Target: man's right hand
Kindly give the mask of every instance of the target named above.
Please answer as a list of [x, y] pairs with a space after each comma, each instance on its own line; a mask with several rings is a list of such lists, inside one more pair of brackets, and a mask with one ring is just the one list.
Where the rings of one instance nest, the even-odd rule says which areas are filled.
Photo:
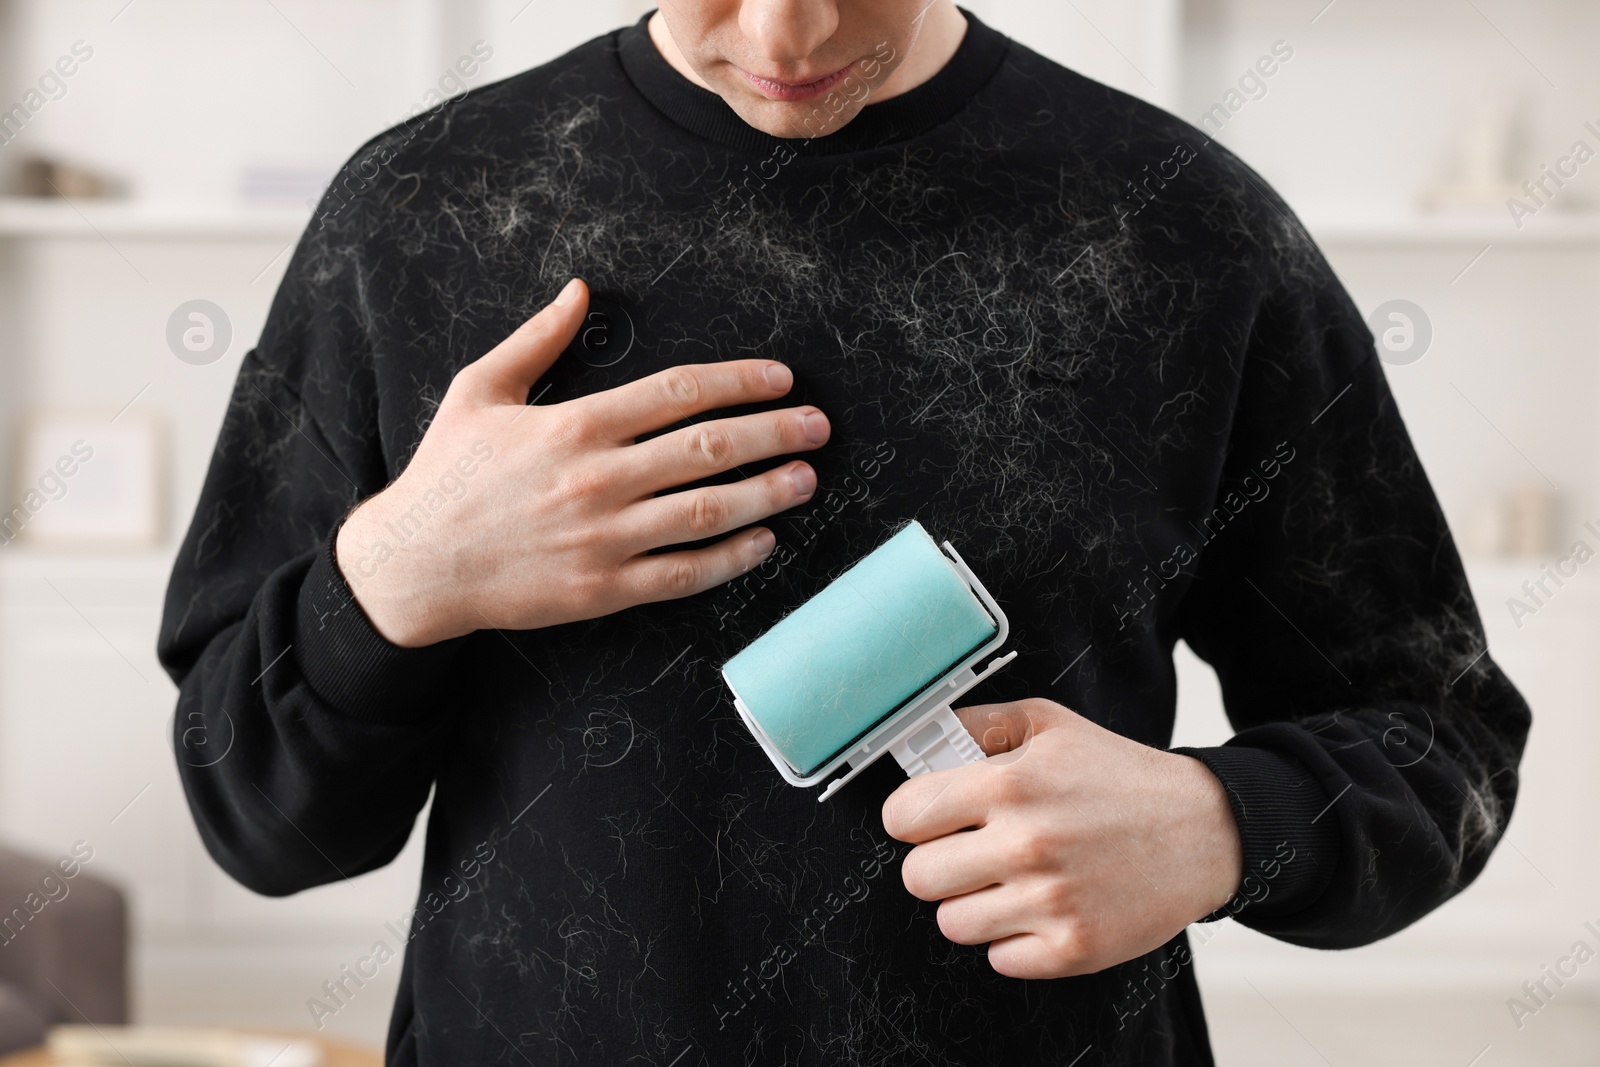
[[527, 405], [530, 389], [567, 347], [586, 318], [588, 289], [575, 278], [556, 300], [490, 352], [457, 373], [409, 464], [389, 487], [360, 504], [340, 528], [335, 547], [340, 568], [375, 629], [396, 646], [419, 647], [484, 628], [533, 629], [606, 615], [638, 604], [689, 596], [728, 581], [765, 560], [776, 542], [770, 529], [747, 530], [706, 548], [648, 555], [649, 550], [727, 533], [810, 499], [816, 488], [815, 471], [800, 459], [744, 481], [655, 496], [660, 492], [764, 458], [819, 448], [829, 438], [829, 421], [815, 407], [800, 407], [698, 423], [640, 443], [634, 439], [712, 409], [774, 400], [792, 388], [792, 374], [780, 362], [752, 359], [674, 367], [607, 391], [556, 404]]

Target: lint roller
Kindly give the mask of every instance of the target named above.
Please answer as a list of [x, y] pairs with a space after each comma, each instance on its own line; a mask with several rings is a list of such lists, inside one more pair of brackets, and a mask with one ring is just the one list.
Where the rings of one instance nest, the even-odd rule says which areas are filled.
[[983, 759], [982, 750], [950, 708], [958, 697], [1015, 657], [1015, 651], [991, 661], [980, 673], [972, 670], [978, 661], [1004, 644], [1009, 632], [1007, 617], [948, 540], [941, 550], [921, 524], [914, 519], [725, 663], [721, 672], [733, 695], [737, 712], [782, 777], [794, 786], [812, 786], [848, 763], [851, 768], [818, 796], [823, 801], [884, 754], [891, 753], [910, 776], [955, 767]]

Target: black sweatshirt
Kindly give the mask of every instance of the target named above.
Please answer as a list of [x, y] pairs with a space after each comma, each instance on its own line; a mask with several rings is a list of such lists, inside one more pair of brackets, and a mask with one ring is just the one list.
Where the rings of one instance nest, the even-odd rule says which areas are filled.
[[[175, 742], [185, 792], [207, 848], [229, 875], [262, 894], [287, 894], [382, 867], [400, 851], [433, 790], [418, 908], [412, 918], [372, 915], [373, 947], [307, 1003], [312, 1020], [337, 1012], [380, 967], [404, 967], [388, 1049], [391, 1064], [1078, 1064], [1204, 1064], [1212, 1060], [1186, 939], [1095, 975], [1033, 983], [997, 976], [980, 948], [952, 945], [899, 880], [904, 846], [884, 834], [880, 805], [903, 775], [886, 759], [825, 803], [782, 781], [738, 720], [717, 668], [911, 517], [954, 545], [1010, 616], [1017, 659], [970, 694], [968, 703], [1047, 697], [1146, 745], [1168, 746], [1175, 712], [1174, 643], [1181, 637], [1218, 671], [1236, 737], [1192, 752], [1225, 782], [1245, 847], [1239, 921], [1299, 946], [1352, 947], [1395, 933], [1459, 891], [1480, 871], [1510, 816], [1530, 712], [1490, 656], [1457, 552], [1357, 311], [1303, 228], [1257, 176], [1191, 126], [1046, 60], [971, 17], [961, 50], [933, 80], [811, 140], [775, 141], [669, 68], [638, 24], [405, 123], [352, 157], [295, 252], [257, 348], [247, 354], [168, 594], [158, 652], [181, 690]], [[399, 650], [372, 629], [332, 559], [332, 538], [344, 514], [403, 470], [453, 375], [542, 307], [576, 274], [598, 295], [590, 325], [529, 398], [553, 404], [684, 363], [770, 356], [794, 368], [796, 388], [771, 408], [813, 402], [833, 420], [814, 501], [771, 520], [780, 544], [770, 562], [711, 592], [537, 631], [477, 633], [422, 650]], [[429, 499], [434, 513], [474, 490], [466, 476]]]

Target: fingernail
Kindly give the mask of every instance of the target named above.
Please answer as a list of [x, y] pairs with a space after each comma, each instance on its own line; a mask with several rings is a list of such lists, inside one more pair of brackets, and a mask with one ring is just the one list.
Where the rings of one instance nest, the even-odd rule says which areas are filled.
[[789, 477], [797, 493], [803, 496], [809, 495], [815, 490], [817, 483], [817, 477], [815, 471], [808, 465], [803, 465], [793, 469], [790, 473]]
[[575, 303], [578, 297], [580, 283], [578, 279], [574, 278], [566, 285], [554, 301], [556, 306], [566, 306]]
[[775, 536], [770, 530], [762, 529], [753, 534], [750, 540], [752, 547], [763, 557], [770, 553], [775, 546]]
[[821, 443], [827, 439], [829, 431], [829, 423], [826, 417], [819, 412], [813, 412], [805, 417], [804, 422], [805, 433], [809, 441], [813, 443]]
[[793, 384], [793, 376], [791, 371], [785, 366], [781, 364], [770, 364], [765, 371], [765, 377], [772, 388], [785, 391]]

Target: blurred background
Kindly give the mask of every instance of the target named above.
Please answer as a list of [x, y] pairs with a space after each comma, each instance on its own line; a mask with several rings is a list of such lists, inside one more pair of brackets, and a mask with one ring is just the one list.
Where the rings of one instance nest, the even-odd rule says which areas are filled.
[[[174, 692], [153, 657], [164, 579], [195, 499], [240, 359], [256, 338], [291, 249], [325, 181], [361, 142], [445, 94], [507, 77], [646, 12], [637, 0], [0, 0], [0, 472], [14, 520], [0, 532], [0, 845], [48, 864], [88, 847], [80, 875], [120, 888], [126, 911], [105, 903], [113, 928], [126, 930], [126, 1011], [138, 1022], [310, 1029], [307, 1002], [414, 904], [421, 834], [388, 870], [279, 901], [255, 897], [230, 882], [204, 854], [180, 794], [170, 742]], [[1600, 388], [1600, 2], [1577, 0], [966, 0], [969, 9], [1038, 51], [1171, 110], [1244, 157], [1294, 206], [1379, 334], [1391, 384], [1466, 558], [1493, 652], [1536, 709], [1520, 798], [1507, 837], [1476, 884], [1433, 915], [1385, 943], [1338, 954], [1296, 949], [1225, 921], [1192, 931], [1219, 1063], [1226, 1065], [1571, 1065], [1600, 1063], [1600, 962], [1574, 962], [1577, 942], [1600, 951], [1600, 733], [1595, 681], [1600, 535]], [[1218, 743], [1230, 734], [1210, 671], [1182, 648], [1178, 743]], [[326, 1020], [327, 1031], [379, 1046], [400, 968], [393, 964]], [[23, 933], [0, 949], [0, 976], [21, 956]]]

